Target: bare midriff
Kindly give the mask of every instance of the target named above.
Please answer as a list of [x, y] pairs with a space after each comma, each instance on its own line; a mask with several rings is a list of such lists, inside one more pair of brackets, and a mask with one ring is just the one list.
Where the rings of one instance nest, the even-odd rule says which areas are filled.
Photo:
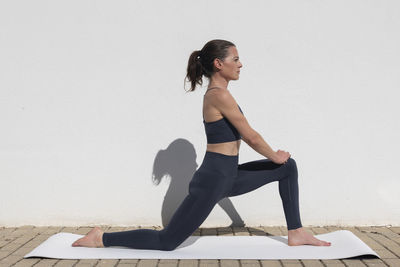
[[227, 155], [238, 155], [239, 147], [240, 149], [241, 140], [237, 140], [235, 141], [227, 142], [215, 144], [207, 144], [207, 148], [206, 151], [215, 152]]

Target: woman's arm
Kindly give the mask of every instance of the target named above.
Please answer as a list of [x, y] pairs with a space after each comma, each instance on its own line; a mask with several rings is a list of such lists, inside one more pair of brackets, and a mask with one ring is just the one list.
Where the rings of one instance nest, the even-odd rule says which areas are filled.
[[276, 157], [276, 152], [270, 147], [259, 133], [250, 126], [245, 116], [241, 113], [235, 100], [228, 90], [224, 89], [225, 90], [215, 90], [212, 100], [214, 106], [221, 112], [223, 116], [227, 118], [238, 131], [242, 137], [243, 142], [244, 141], [252, 148], [257, 152], [269, 159], [274, 160]]
[[270, 159], [273, 161], [275, 161], [276, 152], [273, 150], [263, 138], [260, 134], [257, 133], [250, 141], [246, 142], [247, 144], [257, 152], [269, 159]]

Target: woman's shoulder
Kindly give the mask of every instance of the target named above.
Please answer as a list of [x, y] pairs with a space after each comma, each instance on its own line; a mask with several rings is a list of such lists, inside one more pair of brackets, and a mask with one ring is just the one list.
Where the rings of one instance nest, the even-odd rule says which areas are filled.
[[207, 90], [204, 96], [210, 99], [210, 100], [213, 99], [223, 100], [227, 98], [232, 98], [232, 96], [228, 89], [226, 88], [211, 88]]
[[231, 108], [238, 105], [236, 101], [229, 91], [230, 90], [224, 89], [220, 90], [222, 91], [214, 90], [212, 91], [219, 91], [217, 92], [212, 92], [214, 93], [209, 92], [210, 94], [204, 100], [205, 106], [208, 107], [212, 107], [212, 108], [217, 110], [218, 112], [222, 114], [221, 110], [223, 110], [230, 107]]

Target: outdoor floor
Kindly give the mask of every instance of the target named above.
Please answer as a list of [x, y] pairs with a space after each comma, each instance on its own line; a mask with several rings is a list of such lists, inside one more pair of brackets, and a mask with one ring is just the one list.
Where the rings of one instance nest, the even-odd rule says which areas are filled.
[[[190, 260], [186, 259], [178, 260], [154, 259], [113, 259], [109, 260], [101, 259], [92, 259], [72, 260], [37, 258], [33, 258], [23, 259], [23, 257], [53, 234], [61, 232], [67, 232], [85, 235], [94, 227], [45, 227], [24, 226], [20, 227], [0, 227], [0, 267], [5, 266], [125, 266], [160, 266], [164, 267], [175, 266], [235, 266], [239, 267], [268, 266], [400, 266], [400, 227], [389, 227], [385, 226], [369, 227], [338, 227], [334, 226], [318, 227], [303, 227], [315, 235], [340, 230], [347, 230], [351, 231], [375, 251], [382, 259], [377, 259], [370, 256], [363, 256], [349, 259], [331, 260]], [[234, 227], [200, 228], [192, 235], [287, 235], [287, 231], [286, 227], [261, 227]], [[103, 226], [102, 229], [107, 232], [122, 231], [137, 229], [140, 227], [109, 227]], [[144, 228], [163, 229], [160, 227], [142, 227]]]

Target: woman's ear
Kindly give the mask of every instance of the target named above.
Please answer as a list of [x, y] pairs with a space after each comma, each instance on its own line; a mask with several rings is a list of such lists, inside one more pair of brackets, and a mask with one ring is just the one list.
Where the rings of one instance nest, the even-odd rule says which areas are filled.
[[220, 59], [216, 58], [215, 58], [213, 62], [214, 67], [216, 71], [220, 71], [222, 66], [222, 63]]

